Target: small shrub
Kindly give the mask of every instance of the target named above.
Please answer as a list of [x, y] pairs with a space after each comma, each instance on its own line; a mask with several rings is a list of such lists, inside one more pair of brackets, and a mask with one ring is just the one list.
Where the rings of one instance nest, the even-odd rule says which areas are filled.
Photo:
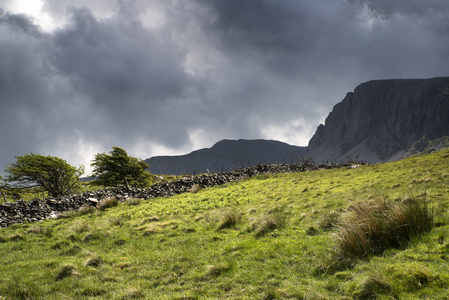
[[379, 200], [357, 204], [350, 207], [348, 213], [339, 227], [339, 231], [337, 235], [337, 242], [340, 255], [344, 257], [365, 257], [382, 254], [386, 249], [393, 248], [401, 248], [405, 247], [411, 237], [428, 231], [431, 229], [433, 221], [433, 215], [428, 206], [426, 200], [408, 199], [399, 203], [395, 203]]
[[113, 207], [118, 205], [118, 201], [116, 197], [109, 197], [102, 199], [98, 204], [98, 209], [100, 210], [104, 210], [108, 208]]

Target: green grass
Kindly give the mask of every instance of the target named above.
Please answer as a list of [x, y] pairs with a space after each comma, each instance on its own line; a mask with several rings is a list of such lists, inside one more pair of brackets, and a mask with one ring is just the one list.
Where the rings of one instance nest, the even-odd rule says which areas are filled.
[[[86, 209], [80, 212], [64, 214], [61, 218], [40, 223], [17, 224], [0, 230], [0, 295], [6, 299], [321, 299], [446, 299], [449, 286], [449, 168], [449, 149], [440, 152], [392, 163], [365, 166], [354, 169], [325, 170], [304, 173], [255, 176], [247, 180], [167, 198], [131, 201], [106, 205], [102, 210]], [[434, 217], [431, 226], [425, 230], [409, 234], [397, 245], [393, 243], [369, 253], [351, 253], [348, 264], [341, 256], [340, 237], [348, 226], [351, 213], [375, 202], [384, 215], [395, 215], [415, 199], [420, 204], [426, 203], [425, 209]], [[394, 224], [389, 218], [386, 224]]]

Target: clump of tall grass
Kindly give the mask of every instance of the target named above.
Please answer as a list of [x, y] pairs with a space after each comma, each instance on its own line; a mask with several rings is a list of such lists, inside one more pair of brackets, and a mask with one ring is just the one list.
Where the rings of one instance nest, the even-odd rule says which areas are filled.
[[92, 257], [88, 259], [82, 264], [86, 266], [96, 267], [100, 266], [103, 262], [103, 260], [99, 257]]
[[143, 200], [144, 199], [136, 198], [130, 198], [126, 200], [126, 204], [130, 206], [135, 206], [140, 205]]
[[276, 212], [269, 214], [263, 216], [257, 219], [253, 224], [254, 234], [256, 238], [259, 238], [271, 231], [284, 227], [286, 222], [286, 216], [284, 212], [280, 211], [276, 211]]
[[198, 192], [202, 189], [201, 185], [194, 183], [196, 184], [193, 184], [191, 188], [190, 187], [189, 192], [193, 193], [197, 193]]
[[332, 230], [336, 228], [340, 222], [340, 214], [334, 211], [329, 211], [331, 212], [326, 213], [321, 219], [318, 224], [318, 227], [323, 230]]
[[370, 277], [365, 280], [359, 290], [356, 290], [353, 294], [353, 298], [358, 300], [362, 300], [377, 299], [379, 295], [391, 295], [391, 298], [397, 298], [396, 295], [392, 294], [392, 287], [375, 276], [376, 277]]
[[78, 214], [81, 215], [89, 214], [94, 212], [95, 211], [95, 207], [91, 206], [86, 204], [86, 205], [81, 206], [78, 210]]
[[433, 213], [426, 200], [412, 198], [408, 198], [400, 202], [390, 202], [380, 199], [368, 202], [360, 203], [351, 206], [348, 212], [338, 227], [337, 240], [337, 244], [340, 257], [344, 259], [351, 258], [362, 258], [382, 254], [386, 249], [393, 248], [404, 248], [413, 236], [419, 235], [430, 230], [433, 225]]
[[116, 197], [109, 197], [102, 199], [98, 204], [98, 209], [100, 210], [104, 210], [108, 208], [113, 207], [118, 205], [118, 201]]
[[65, 264], [57, 270], [56, 279], [57, 280], [61, 280], [67, 277], [69, 277], [75, 275], [75, 276], [79, 275], [78, 269], [76, 266], [69, 264]]
[[240, 217], [238, 213], [233, 210], [227, 210], [223, 212], [220, 218], [220, 222], [218, 226], [218, 228], [219, 230], [227, 228], [232, 228], [236, 226], [240, 221]]
[[205, 277], [217, 277], [228, 271], [232, 268], [232, 265], [229, 263], [223, 263], [215, 265], [210, 265], [206, 266], [207, 271], [206, 272]]
[[31, 233], [43, 235], [47, 237], [51, 237], [53, 232], [52, 231], [50, 228], [48, 228], [40, 226], [33, 226], [32, 228], [28, 229], [27, 233]]

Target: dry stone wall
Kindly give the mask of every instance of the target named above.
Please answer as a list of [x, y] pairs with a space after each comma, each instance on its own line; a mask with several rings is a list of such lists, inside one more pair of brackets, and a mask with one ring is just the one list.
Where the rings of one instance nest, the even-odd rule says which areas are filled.
[[287, 164], [259, 165], [254, 167], [242, 168], [230, 172], [215, 174], [206, 174], [186, 177], [170, 182], [158, 183], [148, 188], [144, 189], [128, 187], [121, 187], [109, 188], [93, 191], [85, 192], [81, 194], [66, 196], [58, 198], [34, 199], [29, 201], [17, 200], [19, 201], [0, 204], [0, 227], [6, 227], [14, 223], [33, 222], [38, 222], [57, 217], [60, 213], [68, 211], [75, 211], [84, 206], [88, 206], [97, 207], [100, 201], [105, 198], [114, 197], [123, 203], [129, 198], [137, 198], [146, 200], [157, 197], [168, 197], [187, 192], [192, 189], [193, 185], [198, 185], [202, 188], [206, 188], [248, 178], [252, 176], [264, 174], [299, 172], [313, 171], [321, 169], [354, 168], [365, 163], [325, 164], [301, 163], [303, 164]]

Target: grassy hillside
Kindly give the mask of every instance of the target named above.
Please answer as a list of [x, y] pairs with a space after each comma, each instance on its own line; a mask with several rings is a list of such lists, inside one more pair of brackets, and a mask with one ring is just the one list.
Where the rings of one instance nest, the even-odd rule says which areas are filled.
[[[0, 230], [0, 299], [165, 299], [435, 299], [448, 299], [449, 279], [449, 221], [448, 217], [449, 197], [449, 149], [440, 152], [390, 163], [355, 168], [253, 177], [247, 180], [168, 198], [158, 198], [145, 201], [133, 199], [126, 203], [98, 210], [87, 209], [41, 223], [16, 225]], [[352, 232], [349, 227], [349, 216], [362, 207], [376, 207], [380, 202], [394, 209], [375, 213], [381, 217], [394, 211], [401, 205], [417, 202], [422, 204], [430, 216], [434, 215], [431, 231], [425, 228], [389, 247], [368, 253], [346, 255], [340, 246], [344, 230]], [[385, 229], [377, 239], [392, 232]]]

